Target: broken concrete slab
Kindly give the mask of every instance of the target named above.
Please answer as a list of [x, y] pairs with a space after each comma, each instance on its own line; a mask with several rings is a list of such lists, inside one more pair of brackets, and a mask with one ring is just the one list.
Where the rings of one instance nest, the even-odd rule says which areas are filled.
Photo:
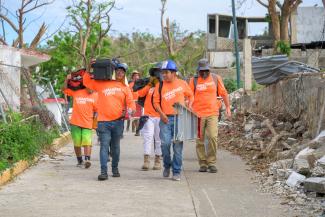
[[310, 177], [312, 178], [305, 179], [304, 182], [304, 189], [307, 191], [311, 191], [319, 193], [325, 193], [325, 177]]
[[302, 150], [296, 155], [295, 159], [307, 159], [308, 157], [309, 156], [314, 153], [315, 149], [312, 149], [308, 147]]
[[290, 175], [286, 182], [287, 185], [291, 187], [294, 187], [298, 185], [303, 182], [306, 178], [305, 176], [293, 171]]
[[303, 159], [297, 158], [296, 160], [295, 158], [293, 165], [293, 169], [297, 172], [304, 175], [309, 175], [311, 173], [310, 168], [311, 170], [309, 163], [307, 159]]

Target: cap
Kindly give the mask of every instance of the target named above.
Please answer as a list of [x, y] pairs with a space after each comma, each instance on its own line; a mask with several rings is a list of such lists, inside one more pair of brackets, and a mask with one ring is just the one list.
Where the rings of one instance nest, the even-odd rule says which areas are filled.
[[206, 59], [200, 59], [198, 62], [198, 66], [197, 71], [205, 71], [210, 70], [210, 66], [208, 60]]

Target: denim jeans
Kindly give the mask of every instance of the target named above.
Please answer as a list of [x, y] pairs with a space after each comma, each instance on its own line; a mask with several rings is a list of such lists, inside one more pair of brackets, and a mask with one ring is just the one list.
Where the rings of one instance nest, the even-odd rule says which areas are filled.
[[[120, 155], [120, 141], [123, 131], [124, 125], [124, 121], [122, 120], [118, 120], [114, 121], [102, 121], [98, 122], [98, 124], [97, 131], [99, 135], [100, 147], [100, 157], [101, 173], [106, 174], [107, 174], [107, 172], [108, 153], [112, 153], [112, 170], [113, 170], [119, 167], [118, 166]], [[111, 147], [110, 145], [111, 142]]]
[[[168, 169], [172, 167], [172, 171], [174, 175], [177, 175], [181, 173], [182, 166], [183, 150], [183, 142], [179, 142], [175, 143], [173, 142], [174, 130], [174, 122], [175, 116], [171, 116], [167, 118], [169, 120], [167, 124], [161, 121], [160, 122], [159, 127], [160, 125], [160, 131], [161, 147], [162, 151], [164, 168]], [[171, 159], [171, 143], [173, 146], [173, 159]]]

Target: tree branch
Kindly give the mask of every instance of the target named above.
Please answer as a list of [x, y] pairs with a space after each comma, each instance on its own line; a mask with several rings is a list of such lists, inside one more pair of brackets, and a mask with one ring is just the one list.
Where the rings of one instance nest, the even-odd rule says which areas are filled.
[[268, 8], [268, 5], [263, 2], [261, 1], [263, 0], [257, 0], [258, 3], [267, 8]]
[[43, 23], [38, 32], [31, 43], [30, 47], [28, 48], [32, 49], [36, 49], [36, 48], [40, 41], [42, 37], [45, 33], [47, 29], [46, 25], [44, 24], [46, 23]]
[[0, 18], [1, 18], [9, 24], [13, 29], [17, 34], [19, 30], [18, 29], [16, 26], [9, 18], [2, 14], [0, 14]]
[[25, 11], [22, 12], [25, 14], [38, 8], [46, 5], [52, 4], [55, 0], [49, 1], [51, 2], [46, 2], [38, 5], [38, 0], [36, 0], [36, 2], [34, 6], [34, 7], [31, 8]]

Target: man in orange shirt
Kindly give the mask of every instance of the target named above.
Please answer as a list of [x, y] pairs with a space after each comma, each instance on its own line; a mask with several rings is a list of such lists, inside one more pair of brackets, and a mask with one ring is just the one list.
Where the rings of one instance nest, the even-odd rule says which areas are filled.
[[[230, 105], [227, 91], [224, 86], [221, 76], [216, 76], [215, 78], [211, 75], [208, 61], [205, 59], [201, 59], [198, 64], [199, 64], [197, 71], [198, 71], [198, 76], [191, 79], [189, 84], [194, 94], [193, 110], [197, 113], [200, 118], [201, 122], [200, 121], [201, 130], [199, 139], [197, 139], [196, 149], [200, 167], [199, 172], [206, 172], [217, 173], [216, 162], [217, 143], [218, 129], [218, 121], [219, 109], [221, 106], [221, 104], [217, 98], [217, 96], [222, 98], [226, 107], [226, 114], [229, 119], [231, 116]], [[205, 134], [208, 139], [208, 146], [207, 155], [206, 152], [204, 142], [205, 140]]]
[[85, 148], [84, 149], [85, 163], [85, 168], [89, 168], [91, 165], [90, 159], [91, 155], [92, 139], [92, 131], [94, 115], [97, 109], [97, 101], [98, 95], [92, 91], [85, 88], [77, 90], [72, 90], [67, 88], [67, 83], [71, 78], [71, 74], [69, 74], [66, 79], [64, 83], [63, 90], [66, 95], [73, 97], [73, 109], [72, 116], [70, 121], [71, 127], [71, 133], [74, 146], [75, 153], [77, 157], [78, 162], [77, 166], [82, 166], [83, 164], [82, 154], [81, 147]]
[[144, 108], [144, 116], [141, 117], [147, 119], [141, 130], [141, 134], [144, 140], [143, 144], [144, 148], [144, 163], [141, 169], [145, 171], [149, 170], [150, 163], [151, 147], [154, 143], [154, 149], [155, 157], [153, 169], [156, 170], [160, 170], [161, 168], [160, 157], [162, 153], [161, 150], [161, 143], [159, 135], [160, 131], [159, 124], [160, 120], [160, 116], [158, 112], [154, 109], [153, 104], [153, 95], [155, 87], [159, 81], [156, 76], [160, 74], [160, 68], [150, 68], [150, 75], [151, 75], [149, 84], [143, 88], [137, 91], [138, 97], [145, 97]]
[[183, 149], [183, 143], [173, 143], [173, 161], [171, 158], [170, 147], [173, 139], [174, 133], [174, 129], [177, 125], [177, 123], [174, 124], [176, 113], [173, 107], [175, 103], [185, 104], [185, 97], [189, 98], [189, 107], [191, 108], [193, 100], [193, 94], [191, 90], [186, 82], [177, 78], [176, 71], [177, 73], [177, 67], [175, 63], [171, 60], [167, 60], [162, 63], [161, 70], [162, 70], [163, 82], [161, 83], [162, 87], [160, 87], [160, 84], [156, 85], [154, 93], [154, 106], [157, 111], [160, 115], [161, 120], [160, 123], [160, 136], [162, 148], [163, 158], [164, 167], [163, 176], [167, 178], [170, 174], [170, 168], [172, 167], [173, 176], [173, 180], [180, 181], [180, 177], [182, 167]]
[[[98, 177], [98, 181], [106, 180], [108, 179], [107, 166], [109, 152], [112, 154], [112, 171], [113, 177], [120, 177], [118, 166], [120, 155], [120, 140], [123, 132], [124, 124], [124, 117], [126, 112], [132, 112], [135, 110], [135, 106], [130, 89], [120, 81], [110, 80], [92, 80], [90, 73], [85, 73], [83, 81], [84, 85], [89, 88], [98, 92], [98, 126], [97, 130], [99, 135], [100, 145], [100, 155], [101, 173]], [[123, 64], [118, 64], [115, 70], [117, 79], [122, 73], [124, 77], [127, 67]], [[109, 145], [111, 142], [111, 150], [109, 151]]]

